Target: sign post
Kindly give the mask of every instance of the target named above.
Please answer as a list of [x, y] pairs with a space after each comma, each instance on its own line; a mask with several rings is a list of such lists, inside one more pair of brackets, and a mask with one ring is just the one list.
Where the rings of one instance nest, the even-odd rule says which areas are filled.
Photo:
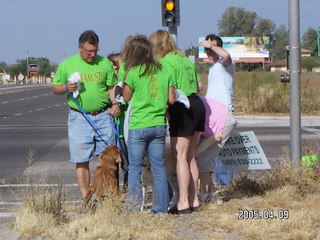
[[318, 35], [318, 56], [320, 56], [320, 26], [319, 26], [317, 31]]

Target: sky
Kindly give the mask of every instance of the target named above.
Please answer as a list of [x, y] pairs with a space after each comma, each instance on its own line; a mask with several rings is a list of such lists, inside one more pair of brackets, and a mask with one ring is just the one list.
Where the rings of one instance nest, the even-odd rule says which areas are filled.
[[[125, 40], [127, 36], [139, 34], [148, 35], [157, 30], [161, 29], [168, 30], [166, 27], [162, 27], [161, 14], [161, 0], [28, 0], [1, 0], [0, 23], [0, 61], [9, 64], [15, 63], [17, 59], [25, 59], [29, 57], [47, 57], [51, 62], [59, 64], [65, 58], [78, 53], [77, 45], [80, 34], [86, 30], [93, 30], [100, 36], [100, 55], [105, 56], [109, 54], [121, 51]], [[243, 8], [247, 11], [256, 12], [258, 17], [272, 20], [278, 27], [284, 24], [288, 29], [289, 21], [288, 16], [289, 0], [180, 0], [180, 25], [177, 31], [177, 41], [179, 48], [183, 50], [191, 46], [197, 46], [199, 37], [205, 36], [209, 33], [218, 33], [218, 22], [226, 9], [233, 6]], [[320, 0], [299, 0], [300, 10], [300, 36], [310, 27], [317, 29], [320, 24]]]

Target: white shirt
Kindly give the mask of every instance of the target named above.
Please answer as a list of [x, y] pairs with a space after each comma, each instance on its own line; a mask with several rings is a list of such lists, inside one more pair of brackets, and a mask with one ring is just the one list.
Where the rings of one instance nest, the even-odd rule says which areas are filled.
[[234, 65], [233, 63], [226, 67], [222, 65], [221, 60], [222, 59], [219, 59], [213, 64], [209, 70], [207, 91], [205, 97], [213, 99], [227, 106], [230, 111], [234, 111], [233, 98], [234, 98], [233, 91], [233, 78], [235, 70]]

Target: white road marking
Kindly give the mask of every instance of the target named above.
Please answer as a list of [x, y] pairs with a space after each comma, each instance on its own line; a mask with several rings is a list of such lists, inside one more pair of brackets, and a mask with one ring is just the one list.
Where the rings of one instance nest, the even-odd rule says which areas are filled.
[[319, 135], [320, 135], [320, 129], [313, 128], [307, 127], [302, 127], [303, 130], [309, 132]]
[[6, 213], [0, 213], [0, 218], [10, 218], [15, 216], [16, 215], [12, 212], [8, 212]]
[[[26, 187], [57, 187], [60, 185], [58, 184], [3, 184], [5, 185], [0, 185], [0, 188], [9, 188]], [[79, 185], [77, 184], [63, 184], [63, 186], [68, 187], [75, 187]]]

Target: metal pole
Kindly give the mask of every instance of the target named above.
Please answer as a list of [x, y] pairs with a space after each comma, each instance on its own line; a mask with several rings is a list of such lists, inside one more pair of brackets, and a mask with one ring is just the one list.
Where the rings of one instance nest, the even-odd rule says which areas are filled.
[[177, 27], [175, 26], [171, 26], [173, 27], [169, 27], [169, 32], [174, 40], [177, 46], [178, 46], [177, 33]]
[[26, 85], [29, 78], [29, 53], [27, 50], [27, 74]]
[[294, 169], [298, 169], [300, 165], [301, 153], [301, 109], [300, 86], [300, 74], [301, 60], [300, 37], [300, 31], [299, 0], [289, 0], [289, 42], [290, 52], [289, 56], [290, 82], [290, 153], [293, 164]]

